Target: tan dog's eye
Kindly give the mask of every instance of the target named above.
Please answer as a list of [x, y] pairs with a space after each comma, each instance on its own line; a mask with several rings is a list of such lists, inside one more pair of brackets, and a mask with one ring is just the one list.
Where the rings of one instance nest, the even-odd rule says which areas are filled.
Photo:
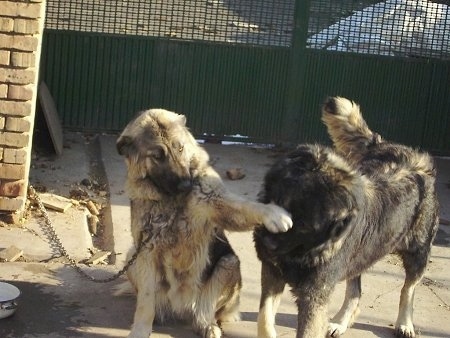
[[183, 152], [184, 148], [184, 145], [180, 145], [178, 150], [179, 150], [180, 153]]
[[164, 150], [161, 148], [155, 148], [150, 151], [149, 151], [147, 155], [155, 160], [160, 160], [164, 159], [165, 155]]

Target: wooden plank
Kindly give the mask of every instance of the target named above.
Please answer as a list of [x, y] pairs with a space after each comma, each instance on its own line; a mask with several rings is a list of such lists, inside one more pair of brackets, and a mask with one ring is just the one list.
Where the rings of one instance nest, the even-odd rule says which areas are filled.
[[44, 206], [51, 209], [61, 212], [66, 212], [72, 205], [72, 203], [70, 199], [65, 198], [65, 197], [50, 193], [43, 193], [39, 195], [39, 196]]
[[95, 265], [103, 263], [105, 263], [105, 260], [110, 256], [111, 252], [105, 251], [100, 251], [98, 252], [97, 252], [90, 258], [86, 261], [86, 264], [89, 265]]
[[19, 249], [13, 245], [9, 247], [0, 251], [0, 261], [3, 262], [13, 262], [15, 261], [23, 255], [23, 250]]
[[55, 152], [59, 157], [62, 153], [63, 149], [63, 132], [61, 124], [53, 98], [45, 82], [40, 82], [38, 90], [38, 96], [44, 115], [54, 148]]

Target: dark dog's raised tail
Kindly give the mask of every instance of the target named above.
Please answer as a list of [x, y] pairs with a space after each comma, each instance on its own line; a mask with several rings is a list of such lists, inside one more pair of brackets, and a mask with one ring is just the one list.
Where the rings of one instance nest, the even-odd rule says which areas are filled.
[[353, 157], [357, 154], [364, 155], [371, 146], [383, 142], [380, 135], [370, 130], [366, 122], [363, 118], [361, 114], [359, 105], [354, 102], [342, 97], [329, 97], [325, 102], [322, 109], [322, 120], [325, 124], [336, 149], [338, 151], [346, 157]]

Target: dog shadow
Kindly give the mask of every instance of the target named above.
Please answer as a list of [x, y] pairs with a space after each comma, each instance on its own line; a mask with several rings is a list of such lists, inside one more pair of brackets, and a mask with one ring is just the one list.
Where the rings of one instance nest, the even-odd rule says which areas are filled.
[[[18, 305], [17, 309], [13, 315], [0, 320], [0, 337], [24, 337], [32, 335], [50, 337], [81, 337], [100, 338], [120, 335], [125, 336], [128, 332], [131, 324], [135, 301], [133, 297], [113, 297], [111, 285], [93, 283], [78, 274], [70, 267], [64, 266], [48, 269], [43, 264], [31, 263], [1, 263], [0, 280], [11, 284], [17, 287], [21, 293], [17, 301]], [[103, 269], [97, 268], [89, 268], [89, 275], [110, 277]], [[13, 270], [12, 266], [20, 267]], [[15, 271], [11, 274], [8, 270]]]
[[[352, 328], [359, 331], [366, 332], [371, 332], [375, 336], [381, 338], [392, 338], [394, 335], [394, 327], [392, 326], [388, 327], [365, 323], [359, 323], [357, 322], [353, 324]], [[439, 333], [435, 332], [432, 332], [428, 330], [421, 330], [416, 328], [416, 335], [421, 336], [440, 338], [447, 338], [448, 334]]]

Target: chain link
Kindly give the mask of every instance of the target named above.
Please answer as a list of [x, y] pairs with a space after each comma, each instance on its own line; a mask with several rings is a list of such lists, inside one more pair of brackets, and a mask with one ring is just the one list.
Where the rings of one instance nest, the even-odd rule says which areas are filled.
[[153, 237], [151, 231], [147, 229], [147, 237], [140, 242], [136, 250], [136, 251], [122, 269], [112, 276], [104, 279], [98, 279], [86, 273], [68, 253], [64, 247], [53, 226], [46, 209], [41, 200], [34, 187], [30, 185], [28, 191], [29, 198], [37, 203], [38, 207], [44, 218], [46, 227], [48, 234], [50, 245], [58, 250], [60, 254], [68, 260], [70, 266], [74, 268], [80, 275], [89, 280], [96, 283], [107, 283], [115, 280], [126, 273], [129, 268], [133, 265], [139, 254], [145, 246]]

